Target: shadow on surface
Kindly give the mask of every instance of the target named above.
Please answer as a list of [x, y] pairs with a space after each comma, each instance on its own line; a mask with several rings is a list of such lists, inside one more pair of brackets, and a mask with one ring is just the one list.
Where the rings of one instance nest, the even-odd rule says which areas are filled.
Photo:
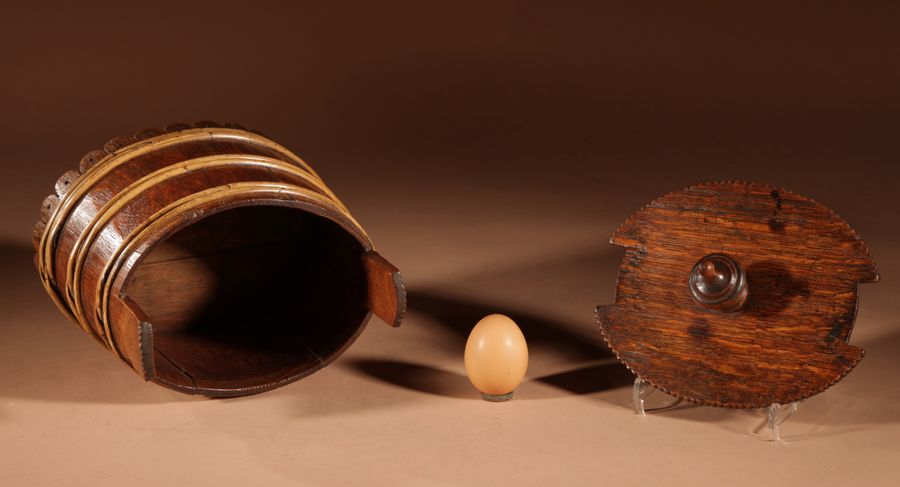
[[[534, 380], [577, 395], [586, 395], [631, 385], [634, 381], [634, 375], [623, 365], [613, 358], [601, 364], [597, 364], [536, 378]], [[628, 399], [624, 394], [622, 399]]]
[[[358, 360], [344, 364], [367, 376], [407, 389], [446, 397], [464, 399], [478, 399], [478, 394], [465, 376], [428, 366], [408, 362], [388, 360]], [[617, 363], [608, 363], [580, 368], [525, 381], [521, 387], [526, 387], [533, 382], [545, 384], [574, 395], [585, 395], [625, 386], [633, 382], [633, 375], [623, 366]], [[526, 394], [518, 394], [516, 400], [549, 399], [560, 395], [532, 389]]]
[[[442, 352], [460, 359], [472, 327], [485, 316], [495, 313], [508, 315], [516, 321], [527, 340], [529, 351], [529, 372], [523, 387], [531, 383], [549, 385], [555, 388], [530, 389], [519, 399], [560, 397], [558, 393], [585, 395], [630, 384], [634, 378], [625, 367], [618, 363], [607, 348], [593, 320], [592, 308], [596, 303], [579, 302], [591, 298], [594, 292], [569, 293], [570, 289], [591, 289], [612, 291], [622, 251], [603, 242], [582, 251], [522, 267], [494, 270], [455, 280], [473, 284], [467, 291], [476, 293], [478, 289], [500, 289], [521, 294], [533, 294], [549, 301], [584, 308], [583, 319], [575, 322], [552, 318], [518, 306], [498, 304], [503, 298], [482, 299], [450, 295], [434, 289], [410, 290], [408, 300], [410, 313], [425, 317], [420, 325], [435, 328], [429, 337]], [[465, 397], [477, 397], [467, 379], [441, 370], [403, 362], [377, 363], [356, 363], [357, 370], [380, 380], [424, 392], [441, 394], [447, 391], [452, 398], [462, 389]], [[569, 367], [562, 373], [558, 369]]]
[[191, 400], [190, 396], [183, 395], [144, 381], [63, 316], [44, 291], [33, 265], [33, 248], [23, 244], [1, 243], [0, 248], [0, 308], [4, 311], [0, 317], [0, 397], [70, 402], [123, 403], [158, 403]]
[[568, 355], [574, 363], [611, 357], [598, 331], [593, 337], [573, 331], [570, 324], [565, 323], [507, 307], [462, 298], [446, 296], [431, 291], [410, 291], [408, 299], [410, 310], [433, 318], [439, 325], [452, 332], [456, 340], [452, 345], [455, 351], [465, 343], [472, 328], [480, 319], [490, 314], [497, 313], [508, 315], [516, 321], [526, 338], [531, 356], [539, 355], [551, 350], [556, 353]]
[[465, 399], [473, 399], [479, 397], [466, 377], [462, 375], [428, 366], [408, 362], [388, 360], [355, 360], [346, 365], [368, 376], [408, 389], [446, 397]]

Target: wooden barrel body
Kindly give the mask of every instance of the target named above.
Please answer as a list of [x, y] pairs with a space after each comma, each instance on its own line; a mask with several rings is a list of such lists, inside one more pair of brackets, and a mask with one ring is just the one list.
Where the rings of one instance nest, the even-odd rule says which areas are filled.
[[56, 182], [56, 192], [45, 199], [34, 235], [36, 265], [49, 295], [68, 317], [146, 379], [179, 391], [216, 396], [244, 395], [271, 389], [306, 376], [328, 364], [354, 341], [373, 312], [393, 327], [399, 325], [405, 308], [405, 296], [398, 270], [376, 253], [369, 236], [310, 166], [291, 152], [262, 135], [234, 126], [204, 122], [193, 125], [179, 124], [115, 139], [82, 159], [78, 170], [69, 171]]

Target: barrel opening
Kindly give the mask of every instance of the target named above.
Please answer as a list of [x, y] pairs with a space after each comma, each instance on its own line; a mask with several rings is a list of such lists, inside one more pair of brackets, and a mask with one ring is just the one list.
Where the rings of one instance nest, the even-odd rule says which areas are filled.
[[123, 291], [142, 310], [153, 327], [157, 382], [185, 391], [245, 394], [252, 388], [266, 389], [285, 381], [296, 379], [321, 368], [353, 341], [368, 317], [366, 276], [361, 257], [364, 249], [355, 237], [331, 220], [302, 209], [277, 206], [248, 206], [222, 211], [183, 228], [151, 248], [132, 272]]

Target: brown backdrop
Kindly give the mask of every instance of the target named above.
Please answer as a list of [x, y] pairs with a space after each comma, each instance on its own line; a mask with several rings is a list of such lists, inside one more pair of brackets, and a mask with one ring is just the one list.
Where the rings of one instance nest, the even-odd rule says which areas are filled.
[[[863, 200], [862, 191], [887, 190], [895, 182], [890, 167], [900, 150], [894, 134], [900, 103], [900, 7], [863, 5], [834, 7], [815, 2], [751, 2], [743, 6], [719, 6], [705, 2], [631, 6], [587, 1], [552, 7], [545, 2], [498, 2], [437, 6], [422, 2], [257, 2], [175, 2], [4, 6], [0, 39], [4, 73], [0, 81], [3, 104], [0, 141], [4, 150], [1, 238], [24, 242], [37, 205], [56, 177], [84, 153], [112, 136], [180, 120], [232, 120], [266, 132], [308, 158], [328, 175], [336, 153], [388, 165], [390, 172], [444, 170], [423, 158], [447, 157], [462, 169], [480, 171], [486, 163], [506, 174], [544, 167], [587, 174], [605, 186], [638, 185], [671, 176], [673, 188], [700, 178], [753, 177], [811, 192], [836, 184]], [[872, 214], [889, 202], [864, 197]]]
[[[370, 481], [400, 484], [507, 482], [548, 484], [567, 474], [575, 484], [602, 476], [616, 484], [648, 478], [688, 483], [705, 457], [703, 480], [719, 483], [896, 481], [900, 409], [896, 283], [900, 250], [898, 173], [900, 105], [900, 8], [896, 3], [780, 2], [254, 2], [131, 2], [4, 5], [0, 18], [0, 149], [0, 263], [2, 267], [0, 342], [0, 443], [19, 445], [0, 457], [0, 478], [99, 482], [117, 474], [157, 485], [191, 478], [275, 484], [303, 479], [315, 484], [339, 484], [353, 474], [367, 474]], [[194, 401], [142, 383], [64, 320], [43, 295], [30, 262], [30, 234], [41, 201], [59, 175], [111, 137], [171, 121], [228, 120], [261, 130], [307, 159], [339, 194], [411, 284], [410, 317], [400, 331], [373, 324], [346, 356], [320, 374], [268, 395], [238, 401]], [[864, 288], [854, 341], [870, 351], [859, 368], [837, 387], [811, 401], [794, 422], [794, 445], [780, 450], [753, 437], [757, 417], [700, 407], [640, 422], [627, 411], [629, 375], [606, 356], [591, 317], [593, 304], [610, 303], [620, 251], [605, 243], [618, 223], [655, 195], [712, 178], [770, 182], [811, 197], [837, 210], [868, 241], [884, 281]], [[529, 379], [506, 409], [483, 405], [461, 375], [462, 339], [480, 315], [500, 309], [522, 322], [533, 351]], [[128, 445], [138, 444], [152, 462], [178, 465], [191, 456], [191, 468], [149, 468]], [[347, 457], [361, 468], [346, 470]]]

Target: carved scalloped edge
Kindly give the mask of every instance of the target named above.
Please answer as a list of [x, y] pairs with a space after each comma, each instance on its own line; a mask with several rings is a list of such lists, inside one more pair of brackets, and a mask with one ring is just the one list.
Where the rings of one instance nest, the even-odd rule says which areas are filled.
[[880, 277], [876, 263], [868, 247], [864, 241], [854, 228], [847, 223], [836, 211], [814, 199], [784, 188], [763, 183], [759, 183], [737, 180], [716, 180], [699, 183], [684, 187], [678, 190], [671, 191], [654, 199], [639, 209], [635, 211], [622, 223], [618, 226], [613, 234], [614, 237], [624, 231], [625, 228], [632, 224], [638, 215], [654, 204], [675, 194], [694, 189], [701, 189], [713, 185], [726, 185], [728, 184], [746, 186], [762, 186], [769, 187], [783, 194], [789, 194], [817, 205], [828, 210], [833, 217], [842, 223], [848, 232], [860, 245], [863, 252], [868, 259], [875, 277], [871, 280], [864, 280], [860, 283], [878, 282]]
[[[646, 382], [656, 389], [674, 397], [686, 400], [692, 403], [709, 406], [732, 409], [746, 409], [765, 408], [772, 404], [740, 403], [730, 403], [726, 404], [721, 402], [698, 399], [682, 394], [673, 391], [656, 383], [652, 380], [644, 377], [632, 368], [626, 360], [621, 357], [619, 353], [610, 343], [600, 315], [600, 308], [607, 305], [602, 305], [595, 308], [595, 317], [600, 329], [602, 337], [607, 347], [625, 367], [637, 377]], [[801, 401], [822, 393], [829, 389], [849, 374], [856, 366], [865, 354], [865, 350], [860, 348], [861, 353], [858, 359], [852, 363], [847, 365], [840, 375], [836, 376], [833, 381], [825, 385], [819, 390], [808, 395], [790, 396], [784, 404]]]
[[[777, 188], [768, 184], [734, 180], [719, 180], [694, 184], [667, 193], [654, 199], [630, 215], [613, 233], [613, 237], [619, 234], [636, 219], [637, 215], [644, 211], [652, 205], [677, 193], [695, 189], [701, 189], [708, 186], [729, 184], [747, 186], [762, 186], [771, 187], [783, 193], [792, 195], [820, 206], [828, 210], [834, 218], [841, 222], [860, 245], [871, 265], [875, 277], [871, 280], [858, 282], [860, 283], [878, 282], [879, 275], [876, 263], [868, 247], [856, 231], [832, 209], [811, 198], [783, 188]], [[738, 409], [765, 408], [770, 404], [738, 403], [724, 404], [719, 402], [698, 399], [672, 391], [638, 374], [611, 344], [602, 320], [600, 309], [607, 306], [613, 307], [617, 305], [618, 299], [617, 294], [612, 305], [602, 305], [595, 308], [595, 317], [603, 339], [609, 349], [623, 365], [637, 377], [659, 390], [674, 397], [683, 399], [696, 404], [725, 408]], [[833, 380], [814, 393], [804, 396], [789, 397], [787, 403], [801, 401], [826, 391], [845, 377], [859, 362], [865, 354], [865, 350], [856, 346], [861, 352], [856, 361], [846, 366], [840, 375], [836, 376]]]
[[179, 122], [167, 125], [163, 128], [150, 128], [138, 131], [134, 135], [114, 137], [100, 148], [88, 152], [80, 159], [77, 170], [69, 170], [59, 177], [54, 185], [54, 193], [49, 195], [41, 202], [40, 217], [33, 230], [33, 244], [36, 251], [45, 231], [47, 223], [66, 193], [80, 178], [87, 171], [98, 163], [135, 143], [164, 134], [199, 128], [226, 128], [247, 131], [265, 137], [261, 132], [248, 129], [236, 123], [219, 123], [206, 120], [202, 120], [191, 124]]

